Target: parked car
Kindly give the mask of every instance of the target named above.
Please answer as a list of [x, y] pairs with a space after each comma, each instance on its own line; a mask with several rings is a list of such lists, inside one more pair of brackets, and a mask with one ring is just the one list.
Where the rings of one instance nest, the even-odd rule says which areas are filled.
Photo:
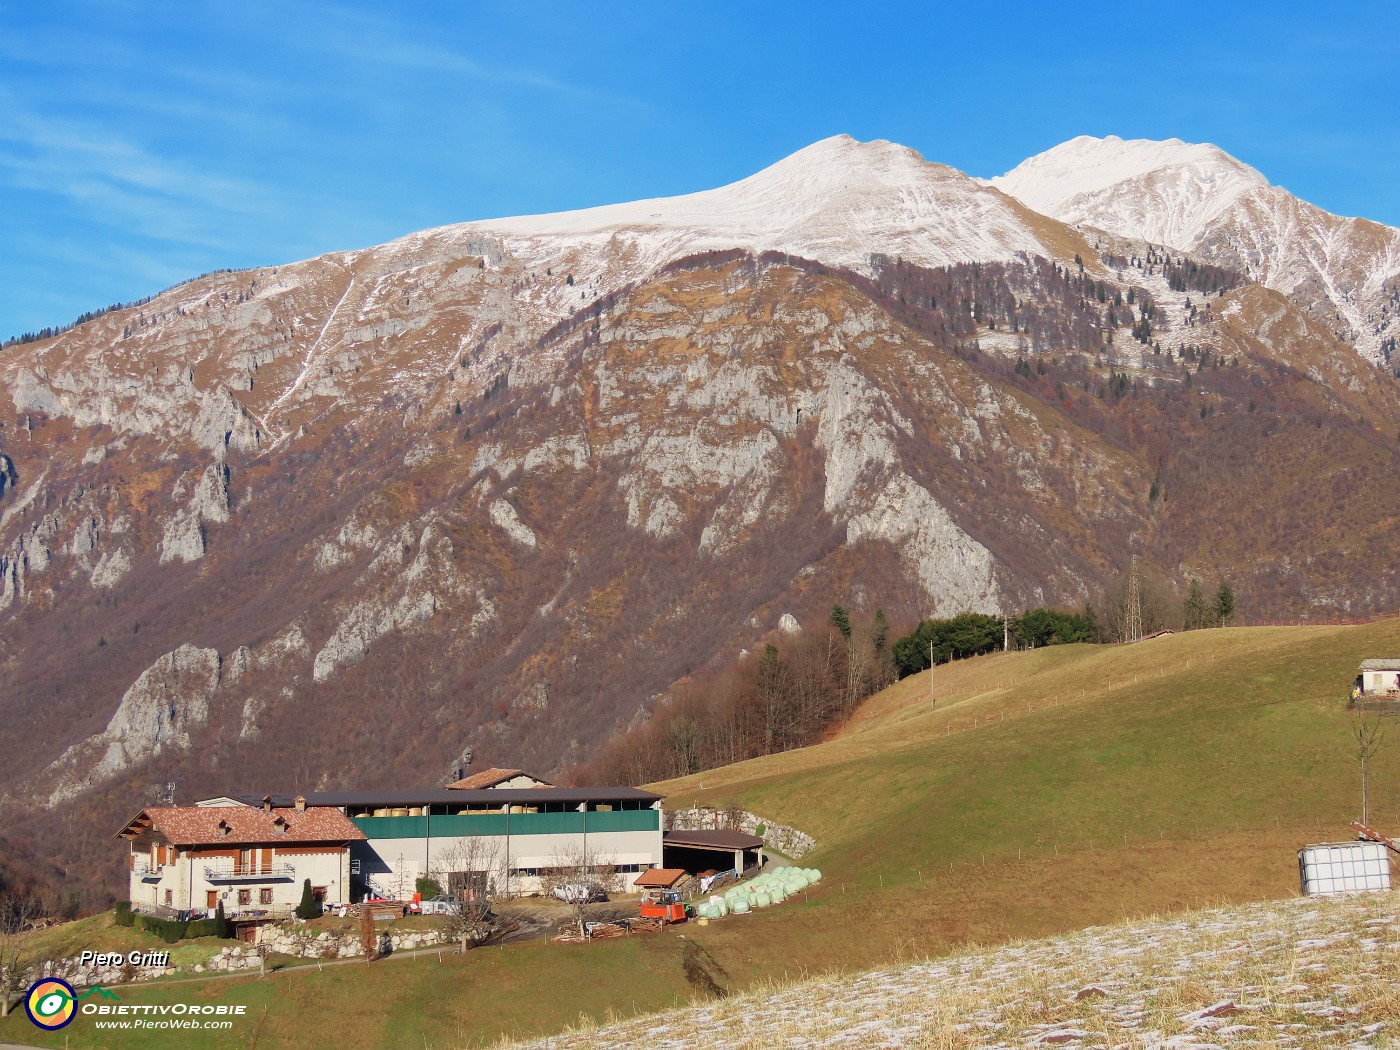
[[459, 909], [459, 903], [455, 898], [441, 896], [421, 901], [419, 907], [420, 913], [424, 915], [449, 915], [456, 914]]
[[567, 903], [584, 903], [608, 900], [608, 896], [600, 887], [577, 883], [555, 886], [552, 892], [554, 897]]

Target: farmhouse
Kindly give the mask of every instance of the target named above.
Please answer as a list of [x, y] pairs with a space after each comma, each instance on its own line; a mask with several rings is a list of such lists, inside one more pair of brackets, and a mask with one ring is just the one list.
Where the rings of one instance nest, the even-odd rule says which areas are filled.
[[[489, 883], [495, 892], [508, 895], [541, 891], [541, 877], [554, 869], [585, 864], [631, 875], [662, 864], [662, 795], [627, 787], [556, 788], [517, 770], [488, 770], [445, 788], [305, 793], [306, 811], [333, 813], [357, 832], [347, 851], [351, 901], [373, 896], [409, 900], [419, 876], [434, 875], [454, 895]], [[270, 805], [274, 811], [293, 802], [285, 795], [227, 795], [250, 810]]]
[[122, 828], [117, 837], [127, 840], [131, 904], [136, 911], [167, 916], [211, 913], [223, 902], [226, 916], [236, 924], [254, 924], [290, 914], [300, 901], [304, 880], [310, 879], [315, 896], [327, 904], [349, 902], [352, 845], [362, 844], [367, 836], [338, 810], [309, 807], [302, 796], [276, 807], [264, 799], [257, 805], [160, 806], [143, 809]]

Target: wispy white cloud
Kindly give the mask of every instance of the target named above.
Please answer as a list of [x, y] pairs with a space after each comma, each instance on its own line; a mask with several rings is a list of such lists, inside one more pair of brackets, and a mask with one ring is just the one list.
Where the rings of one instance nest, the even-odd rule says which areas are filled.
[[186, 162], [161, 155], [140, 144], [91, 122], [48, 116], [26, 108], [13, 94], [0, 91], [0, 184], [16, 189], [65, 197], [93, 220], [130, 229], [145, 236], [204, 245], [218, 242], [216, 231], [226, 219], [248, 220], [285, 207], [276, 192], [264, 183], [196, 170]]
[[503, 88], [522, 88], [572, 99], [635, 108], [644, 106], [640, 100], [587, 85], [572, 83], [537, 70], [482, 60], [450, 47], [408, 39], [401, 35], [401, 21], [393, 21], [362, 10], [335, 8], [336, 16], [325, 21], [329, 28], [317, 38], [317, 48], [369, 67], [386, 66], [418, 71], [444, 73]]

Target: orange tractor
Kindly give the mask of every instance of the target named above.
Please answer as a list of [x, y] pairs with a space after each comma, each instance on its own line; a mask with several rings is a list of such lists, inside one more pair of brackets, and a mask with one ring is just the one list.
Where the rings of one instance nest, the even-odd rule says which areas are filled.
[[640, 916], [644, 918], [657, 918], [666, 923], [679, 923], [687, 920], [687, 907], [681, 900], [680, 893], [673, 891], [649, 892], [640, 903]]

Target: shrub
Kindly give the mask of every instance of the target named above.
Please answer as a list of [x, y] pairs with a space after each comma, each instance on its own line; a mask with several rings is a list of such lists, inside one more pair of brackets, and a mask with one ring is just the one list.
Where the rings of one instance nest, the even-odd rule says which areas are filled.
[[167, 943], [176, 943], [184, 937], [188, 923], [175, 920], [167, 920], [152, 916], [139, 916], [139, 925], [141, 929], [154, 935]]
[[189, 922], [186, 926], [183, 937], [191, 940], [203, 937], [221, 937], [218, 919], [201, 919]]
[[442, 890], [440, 884], [434, 879], [430, 877], [417, 877], [415, 885], [416, 890], [424, 900], [442, 896]]
[[120, 900], [115, 903], [114, 910], [114, 920], [117, 925], [123, 927], [133, 927], [136, 916], [132, 909], [131, 902], [126, 900]]

